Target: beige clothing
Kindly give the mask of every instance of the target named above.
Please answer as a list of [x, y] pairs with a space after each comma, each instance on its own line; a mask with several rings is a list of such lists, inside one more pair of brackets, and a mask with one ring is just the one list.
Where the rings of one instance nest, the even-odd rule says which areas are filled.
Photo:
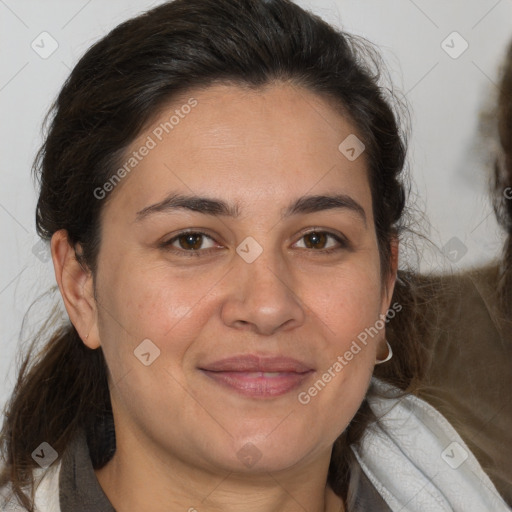
[[425, 383], [439, 388], [431, 392], [420, 393], [420, 397], [431, 403], [452, 423], [474, 454], [508, 504], [512, 506], [512, 319], [507, 320], [498, 311], [497, 299], [498, 265], [478, 269], [458, 275], [430, 278], [435, 281], [441, 311], [431, 315], [432, 329], [439, 328], [433, 338], [433, 356]]

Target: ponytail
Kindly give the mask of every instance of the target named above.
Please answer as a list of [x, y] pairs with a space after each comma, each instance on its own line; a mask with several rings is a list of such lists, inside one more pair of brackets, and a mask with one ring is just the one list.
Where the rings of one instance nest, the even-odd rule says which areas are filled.
[[34, 512], [34, 482], [32, 470], [39, 467], [32, 454], [42, 442], [46, 442], [58, 453], [57, 463], [75, 431], [81, 427], [85, 430], [94, 467], [102, 467], [112, 456], [115, 450], [115, 441], [106, 365], [102, 349], [91, 350], [82, 341], [73, 325], [68, 322], [55, 330], [42, 350], [34, 356], [35, 344], [48, 330], [55, 321], [57, 306], [32, 343], [21, 364], [14, 390], [4, 409], [4, 420], [0, 436], [0, 447], [3, 463], [0, 473], [0, 488], [8, 485], [24, 507], [30, 512]]

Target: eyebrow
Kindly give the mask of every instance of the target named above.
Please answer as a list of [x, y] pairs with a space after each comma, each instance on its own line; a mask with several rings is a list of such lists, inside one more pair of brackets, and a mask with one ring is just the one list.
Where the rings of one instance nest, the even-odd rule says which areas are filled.
[[[219, 199], [173, 193], [158, 203], [148, 206], [137, 212], [135, 221], [139, 222], [156, 213], [170, 212], [181, 209], [188, 210], [211, 216], [222, 216], [236, 218], [240, 216], [239, 204], [229, 204]], [[343, 194], [333, 195], [315, 195], [303, 196], [297, 199], [284, 209], [281, 215], [281, 220], [293, 215], [304, 214], [336, 209], [347, 210], [357, 214], [366, 225], [367, 221], [364, 208], [350, 196]]]

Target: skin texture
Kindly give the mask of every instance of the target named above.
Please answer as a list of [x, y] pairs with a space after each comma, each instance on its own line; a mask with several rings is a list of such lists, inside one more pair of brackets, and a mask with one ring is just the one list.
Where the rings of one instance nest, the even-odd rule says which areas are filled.
[[[52, 238], [52, 255], [58, 283], [70, 318], [88, 347], [103, 349], [108, 366], [117, 443], [115, 457], [95, 475], [117, 511], [154, 510], [241, 511], [344, 510], [341, 501], [325, 484], [332, 445], [357, 411], [368, 388], [375, 361], [387, 355], [383, 332], [374, 338], [305, 406], [298, 401], [298, 393], [311, 387], [363, 331], [388, 310], [394, 285], [397, 251], [394, 247], [391, 273], [382, 281], [369, 185], [364, 154], [351, 162], [337, 149], [341, 141], [357, 130], [328, 103], [309, 91], [279, 82], [257, 92], [222, 84], [189, 93], [182, 102], [173, 101], [127, 151], [138, 150], [154, 129], [192, 96], [198, 102], [116, 188], [103, 209], [102, 238], [96, 278], [79, 266], [62, 230]], [[250, 354], [294, 357], [315, 370], [301, 387], [283, 395], [264, 399], [244, 396], [210, 379], [199, 368], [225, 357]], [[157, 213], [137, 222], [136, 213], [166, 197], [170, 192], [218, 198], [239, 206], [240, 217], [214, 216], [182, 209]], [[364, 209], [366, 220], [348, 208], [296, 214], [281, 220], [281, 212], [301, 195], [347, 194]], [[182, 245], [177, 238], [168, 249], [158, 246], [190, 228], [208, 233], [199, 246], [200, 256], [187, 256], [191, 243]], [[133, 353], [143, 339], [151, 339], [161, 354], [147, 367]], [[264, 250], [255, 261], [247, 263], [235, 250], [250, 235]], [[306, 231], [339, 233], [350, 241], [346, 248], [330, 237], [312, 246]], [[250, 443], [260, 460], [249, 467], [240, 458]], [[341, 247], [330, 255], [321, 252], [331, 247]]]

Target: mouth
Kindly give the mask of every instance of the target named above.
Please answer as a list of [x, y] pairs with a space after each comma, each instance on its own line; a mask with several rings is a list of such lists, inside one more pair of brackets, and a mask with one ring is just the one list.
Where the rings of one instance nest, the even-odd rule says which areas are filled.
[[297, 388], [314, 373], [314, 369], [308, 364], [291, 358], [279, 357], [261, 357], [253, 355], [232, 357], [212, 363], [199, 368], [201, 372], [216, 383], [239, 394], [255, 398], [271, 398], [283, 395], [292, 391]]

